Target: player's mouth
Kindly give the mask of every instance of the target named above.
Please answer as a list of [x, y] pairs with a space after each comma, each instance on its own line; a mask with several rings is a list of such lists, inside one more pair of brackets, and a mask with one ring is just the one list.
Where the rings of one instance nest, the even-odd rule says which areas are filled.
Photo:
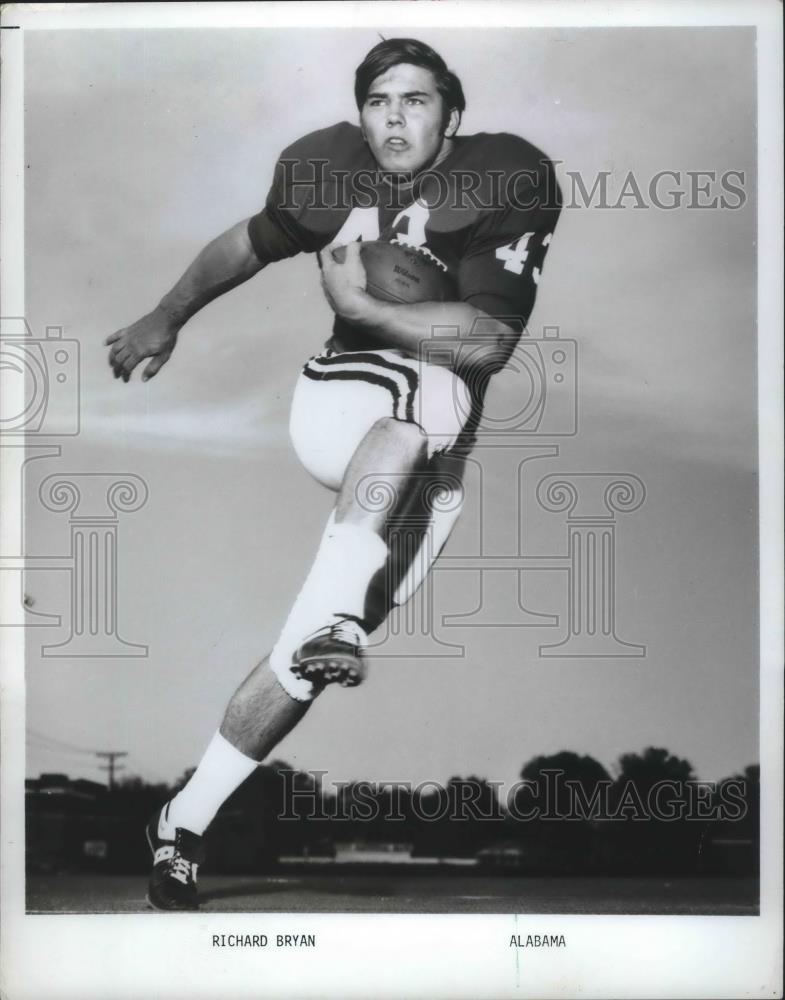
[[407, 141], [400, 137], [390, 137], [385, 141], [384, 146], [397, 152], [401, 152], [409, 149], [410, 145]]

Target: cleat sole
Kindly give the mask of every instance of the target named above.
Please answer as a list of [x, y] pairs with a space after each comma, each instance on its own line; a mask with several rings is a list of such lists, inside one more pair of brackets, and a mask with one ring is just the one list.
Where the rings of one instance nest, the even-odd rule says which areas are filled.
[[296, 677], [318, 683], [338, 683], [344, 687], [353, 687], [359, 685], [364, 678], [365, 674], [364, 666], [354, 658], [331, 658], [314, 658], [291, 666], [292, 674]]

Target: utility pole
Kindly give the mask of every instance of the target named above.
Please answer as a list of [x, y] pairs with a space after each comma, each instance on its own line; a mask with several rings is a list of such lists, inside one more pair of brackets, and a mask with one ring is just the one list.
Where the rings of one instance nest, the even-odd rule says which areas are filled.
[[116, 768], [115, 761], [116, 758], [127, 756], [128, 752], [110, 751], [103, 752], [95, 751], [95, 755], [99, 757], [107, 758], [109, 762], [105, 765], [101, 765], [101, 769], [108, 771], [108, 788], [111, 792], [114, 788], [115, 770], [122, 770], [122, 765]]

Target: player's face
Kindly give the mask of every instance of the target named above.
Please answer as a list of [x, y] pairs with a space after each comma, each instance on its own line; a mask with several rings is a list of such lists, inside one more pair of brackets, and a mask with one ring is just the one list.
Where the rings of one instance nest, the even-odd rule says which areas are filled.
[[421, 170], [435, 161], [458, 126], [458, 115], [454, 112], [445, 125], [444, 102], [436, 87], [433, 75], [428, 69], [408, 64], [398, 64], [374, 80], [361, 110], [361, 124], [364, 136], [376, 161], [383, 170], [409, 173]]

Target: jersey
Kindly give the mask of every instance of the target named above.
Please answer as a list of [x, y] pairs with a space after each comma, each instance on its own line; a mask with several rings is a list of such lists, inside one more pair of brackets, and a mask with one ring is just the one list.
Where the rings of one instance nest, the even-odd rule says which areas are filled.
[[[332, 242], [346, 243], [358, 240], [396, 240], [431, 253], [445, 265], [458, 290], [458, 298], [485, 313], [524, 327], [532, 310], [543, 265], [561, 207], [561, 197], [552, 163], [541, 151], [521, 138], [507, 133], [455, 136], [450, 152], [439, 164], [417, 176], [413, 182], [381, 173], [357, 126], [344, 122], [301, 138], [281, 153], [264, 208], [249, 221], [249, 235], [256, 254], [264, 264], [305, 252], [316, 252]], [[362, 333], [337, 317], [334, 330], [346, 350], [361, 350], [368, 345]]]

